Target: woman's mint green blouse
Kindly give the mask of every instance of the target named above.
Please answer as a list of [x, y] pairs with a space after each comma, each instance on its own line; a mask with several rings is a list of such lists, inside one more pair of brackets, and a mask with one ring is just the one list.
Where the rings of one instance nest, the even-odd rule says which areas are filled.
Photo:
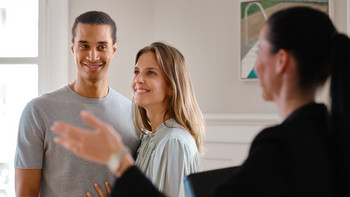
[[201, 162], [198, 150], [194, 139], [187, 130], [186, 130], [173, 119], [170, 119], [158, 126], [155, 134], [148, 132], [144, 135], [140, 146], [138, 150], [138, 155], [135, 163], [155, 185], [158, 189], [166, 194], [166, 195], [171, 197], [186, 196], [184, 185], [184, 177], [189, 174], [201, 171]]

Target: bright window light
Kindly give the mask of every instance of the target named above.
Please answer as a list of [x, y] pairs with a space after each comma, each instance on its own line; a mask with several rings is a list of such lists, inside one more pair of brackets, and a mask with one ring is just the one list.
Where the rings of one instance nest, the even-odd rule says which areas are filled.
[[0, 57], [38, 57], [38, 0], [0, 0]]
[[23, 109], [30, 100], [38, 95], [38, 66], [34, 64], [16, 65], [4, 65], [0, 65], [0, 142], [0, 197], [7, 196], [15, 196], [14, 191], [14, 157], [16, 146], [19, 119]]

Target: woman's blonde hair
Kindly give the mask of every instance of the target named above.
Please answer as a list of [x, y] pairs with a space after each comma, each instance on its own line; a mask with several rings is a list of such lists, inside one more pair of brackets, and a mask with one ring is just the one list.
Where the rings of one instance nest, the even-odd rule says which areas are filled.
[[[150, 45], [145, 47], [138, 52], [135, 59], [135, 64], [137, 64], [139, 58], [143, 53], [151, 52], [155, 54], [163, 75], [171, 88], [172, 94], [169, 98], [169, 104], [166, 112], [164, 116], [165, 119], [166, 114], [170, 114], [175, 121], [182, 126], [194, 137], [199, 153], [203, 156], [203, 147], [205, 131], [204, 130], [204, 119], [196, 100], [190, 76], [183, 56], [177, 49], [162, 42], [155, 42]], [[152, 130], [146, 111], [143, 107], [137, 106], [133, 101], [133, 120], [136, 128], [139, 132], [144, 134], [143, 129]]]

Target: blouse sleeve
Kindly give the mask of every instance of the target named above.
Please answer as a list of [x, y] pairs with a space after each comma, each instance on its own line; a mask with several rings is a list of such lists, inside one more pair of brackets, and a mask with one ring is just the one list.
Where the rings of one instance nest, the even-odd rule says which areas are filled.
[[[155, 152], [154, 159], [159, 162], [159, 166], [151, 166], [153, 173], [156, 177], [155, 185], [158, 186], [159, 190], [164, 192], [168, 196], [174, 197], [181, 196], [186, 196], [184, 185], [184, 177], [189, 174], [200, 170], [200, 158], [193, 156], [193, 152], [191, 155], [191, 148], [186, 143], [179, 139], [170, 139], [165, 142], [164, 146], [159, 146], [157, 152]], [[154, 164], [158, 163], [158, 162], [154, 162]]]

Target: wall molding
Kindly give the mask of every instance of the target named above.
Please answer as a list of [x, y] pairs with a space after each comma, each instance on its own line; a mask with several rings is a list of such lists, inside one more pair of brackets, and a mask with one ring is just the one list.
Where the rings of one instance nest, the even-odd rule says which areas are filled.
[[206, 114], [204, 115], [206, 123], [206, 142], [234, 143], [250, 143], [255, 136], [261, 129], [270, 125], [274, 125], [279, 122], [279, 118], [277, 114], [269, 113], [233, 113], [227, 114], [217, 113], [215, 114]]
[[242, 164], [248, 153], [250, 145], [255, 136], [265, 127], [272, 125], [278, 124], [279, 118], [277, 114], [271, 113], [266, 113], [262, 114], [258, 113], [231, 113], [227, 114], [221, 113], [208, 113], [204, 115], [206, 122], [206, 138], [205, 143], [206, 153], [203, 159], [203, 170], [207, 170], [231, 166]]
[[205, 113], [204, 116], [206, 123], [213, 124], [220, 124], [224, 123], [229, 124], [236, 124], [234, 123], [243, 124], [253, 124], [270, 123], [274, 123], [278, 122], [279, 118], [277, 114], [278, 113]]

